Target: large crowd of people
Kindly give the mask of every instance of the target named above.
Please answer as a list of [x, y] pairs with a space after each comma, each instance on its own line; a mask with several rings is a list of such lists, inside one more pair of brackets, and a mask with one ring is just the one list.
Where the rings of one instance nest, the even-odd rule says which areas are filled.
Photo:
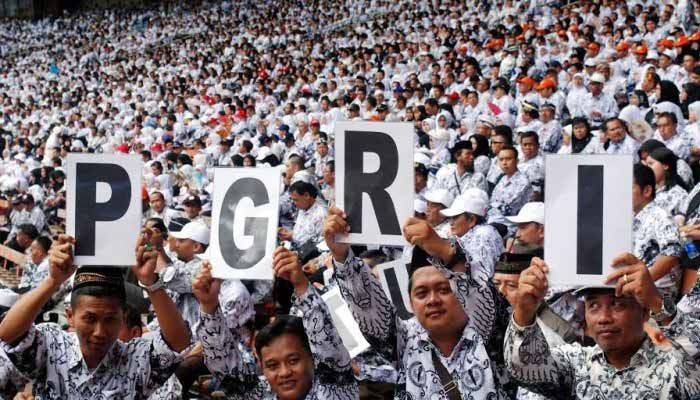
[[[690, 399], [700, 397], [700, 286], [697, 275], [700, 255], [700, 0], [577, 1], [537, 0], [396, 1], [374, 0], [302, 1], [229, 0], [162, 4], [152, 9], [95, 11], [33, 21], [0, 19], [0, 237], [6, 247], [26, 254], [26, 264], [7, 264], [22, 280], [0, 290], [0, 399], [176, 399], [199, 398], [270, 399]], [[618, 256], [607, 287], [550, 287], [544, 248], [547, 154], [625, 154], [634, 158], [632, 252]], [[401, 227], [408, 246], [348, 245], [335, 240], [349, 229], [346, 214], [335, 205], [334, 127], [338, 121], [408, 122], [414, 127], [414, 213]], [[66, 202], [64, 165], [68, 153], [131, 154], [143, 158], [143, 227], [136, 246], [137, 264], [128, 268], [74, 265], [72, 251], [76, 240], [63, 234]], [[281, 166], [283, 184], [273, 281], [215, 279], [208, 259], [215, 167], [264, 168]], [[337, 286], [371, 348], [351, 358], [321, 294]], [[409, 260], [410, 316], [384, 292], [376, 266], [397, 259]]]

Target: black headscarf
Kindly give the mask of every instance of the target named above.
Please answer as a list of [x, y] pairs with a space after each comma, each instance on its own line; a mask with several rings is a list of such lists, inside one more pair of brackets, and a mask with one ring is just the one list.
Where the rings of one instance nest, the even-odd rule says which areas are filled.
[[680, 93], [677, 87], [673, 82], [667, 80], [663, 80], [659, 82], [660, 90], [660, 95], [658, 99], [657, 98], [657, 103], [666, 102], [670, 102], [675, 104], [680, 107], [680, 102], [679, 97]]
[[[574, 118], [571, 125], [572, 129], [571, 138], [572, 154], [577, 154], [582, 152], [591, 140], [593, 136], [591, 132], [590, 125], [586, 118]], [[574, 127], [579, 124], [584, 124], [586, 127], [586, 136], [582, 139], [578, 139], [573, 133]]]

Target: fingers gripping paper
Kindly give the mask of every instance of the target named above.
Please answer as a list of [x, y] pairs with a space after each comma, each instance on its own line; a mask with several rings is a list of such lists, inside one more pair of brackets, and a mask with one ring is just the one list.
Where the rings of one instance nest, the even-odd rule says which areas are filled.
[[546, 159], [545, 218], [545, 260], [550, 268], [549, 281], [551, 285], [602, 286], [606, 275], [612, 271], [611, 260], [620, 253], [632, 251], [632, 192], [633, 178], [632, 174], [633, 160], [631, 155], [548, 155]]
[[413, 175], [413, 148], [414, 134], [412, 125], [405, 123], [361, 122], [347, 121], [337, 123], [335, 127], [336, 148], [336, 196], [338, 207], [346, 212], [351, 231], [348, 235], [340, 237], [340, 241], [349, 243], [399, 245], [405, 244], [401, 231], [402, 224], [412, 215], [414, 186]]
[[348, 351], [351, 358], [353, 358], [370, 347], [369, 343], [365, 339], [360, 330], [359, 326], [353, 317], [348, 305], [344, 300], [338, 287], [334, 287], [326, 293], [321, 296], [328, 307], [334, 324], [342, 340], [345, 347]]
[[212, 274], [216, 277], [226, 279], [272, 279], [272, 254], [275, 244], [281, 180], [281, 172], [279, 168], [217, 168], [214, 172], [214, 191], [212, 218], [212, 229], [210, 245], [210, 258], [213, 268]]
[[131, 265], [135, 263], [135, 245], [140, 228], [142, 212], [141, 191], [142, 162], [139, 156], [81, 154], [69, 154], [67, 158], [66, 201], [67, 233], [76, 238], [75, 261], [77, 265]]

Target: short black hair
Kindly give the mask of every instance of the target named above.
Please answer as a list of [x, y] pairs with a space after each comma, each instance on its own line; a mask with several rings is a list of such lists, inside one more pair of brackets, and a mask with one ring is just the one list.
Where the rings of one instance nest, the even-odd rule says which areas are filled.
[[300, 317], [288, 315], [280, 315], [273, 321], [260, 330], [255, 339], [255, 350], [262, 362], [262, 348], [269, 345], [273, 341], [283, 335], [290, 334], [298, 337], [306, 351], [311, 355], [309, 340]]
[[607, 118], [603, 123], [603, 132], [607, 132], [609, 128], [608, 127], [610, 122], [617, 121], [621, 124], [627, 134], [628, 130], [626, 123], [621, 119], [617, 117]]
[[657, 121], [661, 118], [664, 117], [670, 119], [673, 124], [677, 124], [678, 123], [678, 119], [675, 113], [669, 112], [661, 112], [663, 113], [659, 113], [656, 117]]
[[642, 191], [646, 186], [650, 186], [652, 189], [652, 198], [655, 198], [655, 191], [656, 183], [655, 176], [653, 170], [649, 167], [645, 165], [638, 163], [634, 165], [633, 174], [634, 184], [638, 185]]
[[123, 311], [127, 306], [124, 291], [120, 291], [116, 290], [112, 287], [102, 286], [85, 286], [72, 291], [71, 296], [71, 308], [75, 310], [78, 298], [82, 296], [89, 296], [101, 298], [110, 298], [117, 299]]
[[300, 170], [304, 169], [304, 163], [305, 165], [304, 159], [300, 155], [294, 154], [288, 158], [288, 162], [297, 166]]
[[522, 140], [528, 138], [533, 138], [535, 139], [535, 143], [539, 145], [539, 137], [537, 133], [532, 131], [525, 131], [527, 132], [522, 132], [520, 135], [521, 144], [522, 144]]
[[28, 236], [32, 241], [36, 239], [39, 235], [39, 233], [37, 229], [34, 225], [29, 223], [24, 223], [26, 224], [20, 224], [17, 229], [18, 229], [18, 233], [22, 233]]
[[318, 191], [315, 186], [309, 183], [301, 181], [297, 181], [291, 185], [289, 191], [290, 193], [295, 192], [300, 195], [303, 195], [308, 193], [311, 197], [316, 198], [318, 194]]
[[499, 153], [507, 150], [508, 151], [512, 151], [514, 154], [516, 161], [518, 158], [518, 152], [516, 148], [511, 145], [505, 145], [500, 151]]
[[35, 239], [35, 240], [42, 248], [44, 251], [48, 253], [49, 249], [51, 248], [52, 242], [50, 238], [46, 236], [40, 236]]
[[141, 318], [141, 315], [136, 309], [129, 305], [127, 305], [124, 310], [124, 322], [127, 328], [139, 327], [143, 326]]
[[168, 234], [168, 230], [165, 224], [164, 223], [163, 219], [155, 217], [151, 218], [150, 218], [145, 222], [153, 222], [154, 224], [154, 228], [156, 228], [162, 232], [163, 236], [163, 237], [167, 239]]

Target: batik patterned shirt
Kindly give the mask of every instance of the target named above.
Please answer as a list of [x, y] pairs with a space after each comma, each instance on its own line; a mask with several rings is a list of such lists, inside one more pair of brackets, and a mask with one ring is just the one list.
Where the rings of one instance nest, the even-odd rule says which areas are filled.
[[493, 226], [486, 224], [478, 224], [473, 227], [463, 236], [459, 240], [461, 246], [469, 256], [474, 265], [471, 271], [471, 275], [476, 279], [490, 280], [494, 273], [496, 263], [504, 250], [503, 240], [499, 233]]
[[[682, 251], [679, 230], [666, 211], [651, 202], [644, 207], [633, 219], [633, 254], [645, 263], [650, 268], [659, 256], [669, 256], [680, 257]], [[667, 275], [656, 281], [656, 286], [660, 288], [677, 288], [680, 277], [680, 266], [676, 265]]]
[[631, 359], [628, 367], [619, 370], [608, 363], [600, 346], [584, 347], [577, 343], [554, 346], [548, 344], [538, 324], [520, 328], [512, 319], [507, 331], [505, 346], [506, 364], [511, 377], [530, 390], [554, 398], [581, 399], [691, 399], [700, 397], [700, 375], [696, 360], [700, 346], [700, 322], [679, 312], [668, 326], [660, 328], [673, 345], [670, 349], [655, 346], [647, 337]]
[[518, 163], [518, 169], [527, 176], [535, 192], [542, 193], [545, 179], [545, 167], [544, 158], [541, 153], [528, 160], [524, 160]]
[[517, 171], [513, 176], [503, 176], [495, 187], [492, 194], [491, 199], [490, 208], [488, 212], [489, 222], [501, 222], [505, 221], [504, 216], [518, 215], [517, 214], [524, 204], [530, 201], [532, 195], [533, 189], [527, 176], [522, 171]]
[[[301, 313], [304, 327], [309, 340], [315, 366], [314, 379], [311, 388], [304, 400], [354, 400], [359, 398], [359, 390], [351, 368], [351, 359], [334, 325], [329, 311], [325, 303], [313, 287], [309, 287], [303, 296], [293, 298], [293, 307]], [[202, 343], [205, 363], [209, 370], [221, 380], [229, 399], [265, 400], [276, 398], [266, 381], [260, 378], [258, 370], [250, 360], [246, 360], [239, 349], [242, 338], [237, 330], [228, 329], [222, 312], [218, 309], [214, 314], [201, 313], [200, 322], [196, 328], [198, 340]]]
[[76, 333], [63, 332], [57, 324], [41, 324], [31, 327], [26, 336], [15, 345], [2, 344], [9, 359], [18, 371], [32, 381], [35, 398], [45, 400], [53, 399], [90, 400], [126, 400], [145, 399], [168, 379], [186, 354], [190, 351], [189, 347], [179, 353], [172, 350], [160, 334], [149, 339], [140, 338], [132, 340], [127, 343], [116, 341], [100, 363], [95, 369], [89, 370], [83, 358]]
[[488, 186], [486, 178], [483, 174], [476, 172], [466, 172], [459, 177], [456, 164], [448, 164], [439, 169], [436, 175], [436, 187], [448, 190], [453, 197], [456, 197], [465, 191], [470, 188], [477, 188], [487, 192]]
[[335, 275], [340, 289], [363, 334], [373, 348], [385, 353], [387, 359], [398, 359], [398, 386], [395, 398], [416, 400], [421, 399], [448, 400], [433, 363], [432, 352], [436, 352], [458, 386], [463, 399], [504, 399], [514, 397], [516, 389], [509, 380], [503, 369], [502, 348], [503, 334], [507, 320], [507, 303], [491, 284], [473, 278], [467, 273], [455, 273], [439, 265], [435, 265], [451, 283], [452, 289], [469, 319], [453, 352], [447, 357], [441, 355], [425, 330], [414, 317], [404, 321], [397, 316], [395, 308], [382, 289], [381, 284], [371, 272], [369, 267], [350, 252], [344, 264], [335, 261]]
[[662, 190], [657, 190], [656, 195], [654, 200], [655, 204], [665, 210], [669, 215], [674, 216], [682, 213], [680, 208], [688, 196], [688, 193], [682, 187], [675, 185], [668, 189], [665, 186]]
[[292, 233], [293, 233], [292, 241], [295, 247], [298, 248], [310, 241], [314, 243], [319, 243], [322, 238], [322, 231], [323, 223], [327, 215], [327, 208], [317, 202], [316, 202], [307, 210], [299, 209], [297, 214], [296, 219]]

